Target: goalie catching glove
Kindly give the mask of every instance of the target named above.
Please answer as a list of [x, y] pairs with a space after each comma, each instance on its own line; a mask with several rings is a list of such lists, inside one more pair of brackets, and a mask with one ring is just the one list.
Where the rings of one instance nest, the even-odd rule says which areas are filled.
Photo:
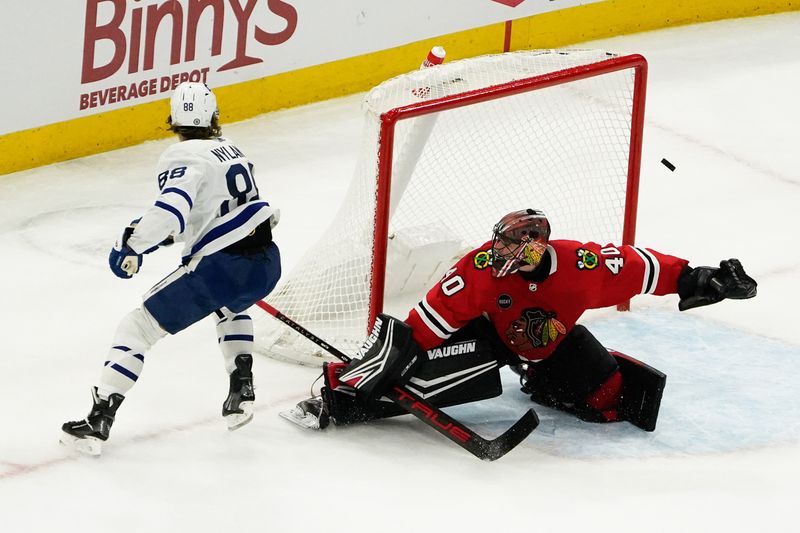
[[682, 273], [678, 281], [678, 290], [680, 297], [679, 310], [683, 311], [693, 308], [712, 304], [725, 299], [747, 299], [756, 296], [758, 283], [746, 274], [739, 260], [735, 259], [721, 260], [719, 268], [707, 267], [687, 267]]
[[354, 388], [356, 392], [356, 399], [363, 405], [373, 407], [390, 385], [405, 385], [423, 361], [424, 353], [413, 339], [411, 328], [402, 321], [385, 314], [379, 314], [376, 318], [371, 332], [359, 350], [360, 358], [352, 361], [344, 371], [338, 380]]

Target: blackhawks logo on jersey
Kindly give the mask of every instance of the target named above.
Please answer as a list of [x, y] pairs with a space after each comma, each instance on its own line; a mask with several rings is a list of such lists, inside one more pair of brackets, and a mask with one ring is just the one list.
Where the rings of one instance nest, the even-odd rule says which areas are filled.
[[599, 259], [596, 253], [582, 248], [579, 248], [576, 252], [578, 257], [577, 264], [578, 269], [583, 270], [591, 270], [596, 268], [599, 263]]
[[473, 261], [474, 267], [479, 270], [483, 270], [492, 264], [491, 255], [489, 251], [481, 251], [474, 255]]
[[566, 328], [556, 317], [556, 313], [537, 308], [527, 308], [522, 313], [520, 317], [511, 323], [505, 333], [508, 342], [520, 351], [525, 351], [546, 346], [557, 339], [559, 335], [566, 335]]

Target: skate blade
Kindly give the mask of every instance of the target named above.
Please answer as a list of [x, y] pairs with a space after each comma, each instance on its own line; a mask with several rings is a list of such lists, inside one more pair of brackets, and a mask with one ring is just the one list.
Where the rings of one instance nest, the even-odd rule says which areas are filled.
[[304, 412], [303, 410], [296, 406], [288, 410], [279, 412], [279, 415], [283, 418], [297, 425], [306, 429], [319, 430], [320, 428], [319, 419], [312, 414]]
[[89, 437], [81, 438], [62, 432], [59, 442], [68, 449], [92, 456], [99, 456], [102, 452], [102, 441], [95, 437]]
[[234, 413], [224, 417], [229, 431], [233, 431], [242, 427], [252, 421], [253, 417], [253, 402], [242, 402], [239, 407], [244, 413]]

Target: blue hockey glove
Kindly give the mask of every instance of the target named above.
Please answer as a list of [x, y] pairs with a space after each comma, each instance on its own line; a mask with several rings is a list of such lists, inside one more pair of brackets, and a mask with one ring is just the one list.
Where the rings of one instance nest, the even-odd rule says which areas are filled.
[[115, 244], [109, 255], [109, 265], [112, 272], [117, 276], [123, 279], [129, 279], [138, 271], [143, 261], [143, 255], [135, 253], [131, 248], [127, 246], [127, 241], [133, 233], [137, 220], [132, 222], [130, 226], [126, 227], [121, 236]]

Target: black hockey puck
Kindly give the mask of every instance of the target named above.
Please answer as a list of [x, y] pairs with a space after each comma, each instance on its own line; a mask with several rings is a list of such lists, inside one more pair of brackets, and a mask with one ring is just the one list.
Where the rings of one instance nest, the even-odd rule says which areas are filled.
[[674, 171], [676, 167], [666, 159], [665, 158], [661, 160], [661, 163], [671, 171]]

